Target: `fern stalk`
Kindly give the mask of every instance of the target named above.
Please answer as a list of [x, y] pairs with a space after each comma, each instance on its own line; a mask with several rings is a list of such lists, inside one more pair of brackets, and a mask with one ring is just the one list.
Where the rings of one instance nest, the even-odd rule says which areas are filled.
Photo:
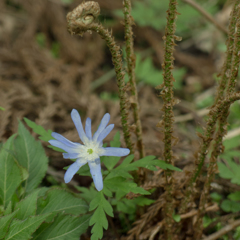
[[[201, 239], [203, 227], [202, 222], [202, 214], [203, 214], [207, 196], [210, 190], [210, 185], [217, 169], [217, 159], [220, 154], [225, 150], [222, 144], [224, 135], [227, 133], [227, 127], [228, 123], [227, 120], [229, 113], [229, 105], [223, 111], [219, 119], [219, 128], [216, 135], [212, 153], [211, 154], [207, 177], [205, 182], [204, 189], [201, 195], [198, 214], [197, 220], [195, 225], [196, 227], [195, 235], [195, 239]], [[234, 91], [236, 86], [236, 79], [238, 75], [238, 71], [240, 62], [239, 60], [240, 46], [240, 8], [239, 3], [240, 1], [236, 1], [234, 8], [231, 15], [233, 18], [237, 19], [236, 23], [234, 26], [234, 32], [236, 26], [236, 31], [234, 35], [229, 36], [230, 39], [234, 37], [232, 50], [231, 65], [229, 61], [231, 68], [230, 76], [228, 79], [228, 86], [226, 92], [226, 96], [232, 95]], [[227, 57], [226, 59], [228, 59], [228, 55]]]
[[201, 151], [198, 153], [197, 164], [197, 168], [195, 169], [193, 174], [190, 180], [189, 186], [186, 191], [186, 193], [180, 208], [179, 213], [185, 213], [187, 209], [188, 204], [191, 202], [191, 198], [193, 198], [193, 187], [197, 177], [198, 177], [200, 172], [206, 156], [208, 152], [208, 149], [213, 138], [213, 137], [215, 126], [216, 121], [222, 116], [232, 103], [240, 99], [240, 93], [234, 93], [226, 98], [225, 100], [219, 100], [215, 107], [211, 109], [209, 113], [209, 117], [204, 135], [201, 136], [202, 140], [202, 142], [200, 148]]
[[135, 70], [135, 62], [136, 58], [134, 53], [133, 44], [133, 33], [132, 31], [133, 19], [131, 15], [131, 0], [124, 0], [123, 3], [124, 8], [123, 9], [124, 13], [125, 31], [126, 48], [127, 62], [128, 73], [129, 77], [129, 81], [131, 88], [131, 94], [133, 97], [133, 104], [132, 102], [133, 109], [134, 119], [136, 126], [137, 145], [140, 153], [140, 158], [143, 158], [145, 155], [144, 147], [142, 137], [142, 128], [139, 113], [140, 112], [138, 100], [138, 94], [136, 85]]
[[[172, 140], [173, 124], [174, 120], [173, 107], [174, 103], [173, 94], [173, 82], [174, 80], [172, 72], [174, 59], [173, 54], [175, 44], [174, 39], [178, 38], [174, 35], [175, 33], [176, 27], [175, 23], [177, 15], [177, 0], [169, 0], [169, 8], [167, 11], [167, 23], [165, 31], [165, 35], [163, 39], [165, 40], [164, 45], [164, 60], [162, 65], [164, 82], [162, 92], [161, 90], [161, 95], [164, 101], [163, 109], [164, 113], [163, 117], [164, 131], [164, 158], [167, 163], [173, 165]], [[171, 170], [165, 170], [166, 185], [166, 189], [167, 195], [166, 194], [165, 216], [165, 227], [166, 239], [170, 240], [173, 239], [172, 227], [173, 225], [173, 219], [172, 217], [174, 208], [173, 207], [173, 178]]]
[[88, 31], [93, 31], [97, 33], [105, 40], [108, 47], [111, 53], [112, 57], [112, 62], [113, 62], [116, 74], [119, 93], [120, 103], [120, 110], [122, 126], [124, 135], [124, 139], [128, 148], [130, 149], [131, 153], [133, 153], [133, 145], [131, 139], [130, 131], [128, 123], [128, 110], [127, 105], [128, 101], [125, 94], [125, 87], [124, 78], [125, 74], [123, 69], [122, 56], [120, 51], [120, 47], [116, 43], [111, 33], [100, 24], [98, 23], [93, 23], [100, 13], [100, 8], [97, 2], [90, 1], [88, 2], [83, 2], [71, 12], [67, 14], [68, 30], [71, 34], [77, 34], [81, 36]]
[[234, 40], [234, 36], [237, 19], [238, 5], [240, 4], [240, 0], [236, 0], [233, 9], [230, 16], [230, 21], [228, 29], [228, 38], [226, 43], [227, 47], [226, 55], [224, 64], [221, 71], [220, 76], [220, 80], [217, 91], [217, 94], [215, 98], [215, 103], [219, 102], [217, 101], [224, 98], [224, 94], [226, 89], [230, 73], [232, 61], [233, 50]]

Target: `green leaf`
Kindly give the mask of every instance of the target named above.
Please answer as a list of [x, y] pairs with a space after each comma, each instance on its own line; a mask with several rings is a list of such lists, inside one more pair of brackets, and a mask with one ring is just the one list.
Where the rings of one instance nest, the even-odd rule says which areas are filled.
[[37, 204], [37, 200], [38, 194], [40, 189], [38, 189], [29, 195], [24, 199], [17, 203], [14, 210], [16, 210], [15, 211], [19, 209], [16, 216], [17, 219], [23, 220], [32, 215], [34, 215], [36, 214]]
[[0, 110], [5, 111], [5, 108], [4, 108], [0, 106]]
[[230, 139], [224, 140], [223, 144], [225, 148], [225, 152], [229, 152], [229, 150], [233, 150], [231, 149], [238, 147], [240, 144], [240, 136], [236, 136], [236, 137]]
[[42, 239], [51, 240], [51, 239], [58, 240], [64, 240], [68, 239], [75, 240], [79, 240], [82, 233], [83, 234], [87, 230], [90, 217], [89, 215], [81, 216], [82, 217], [62, 214], [60, 214], [55, 218], [53, 223], [43, 223], [37, 230], [34, 234], [33, 239], [34, 240], [44, 240]]
[[104, 185], [108, 188], [114, 192], [118, 191], [116, 190], [121, 190], [127, 194], [127, 193], [132, 192], [137, 194], [138, 193], [144, 195], [149, 195], [150, 193], [142, 188], [137, 186], [137, 184], [132, 182], [126, 181], [126, 179], [121, 177], [114, 177], [116, 178], [106, 179], [104, 181]]
[[[117, 157], [111, 156], [112, 157], [104, 156], [100, 158], [102, 159], [101, 160], [109, 171], [111, 171], [118, 162], [119, 161], [121, 157]], [[120, 133], [119, 131], [115, 134], [114, 139], [114, 140], [110, 142], [110, 146], [113, 147], [119, 147], [121, 146], [120, 137]]]
[[131, 200], [137, 205], [142, 206], [149, 205], [155, 202], [156, 201], [148, 198], [146, 198], [142, 196], [138, 197], [134, 199]]
[[63, 212], [67, 214], [77, 215], [88, 212], [88, 206], [85, 202], [85, 201], [74, 196], [70, 193], [63, 189], [52, 189], [47, 192], [45, 197], [41, 197], [38, 201], [37, 214], [52, 213], [52, 214], [48, 219], [48, 221], [51, 221], [52, 217], [54, 217], [58, 212], [62, 213]]
[[97, 190], [93, 187], [91, 185], [89, 189], [85, 188], [87, 187], [82, 187], [76, 186], [75, 187], [77, 190], [83, 192], [79, 194], [81, 197], [89, 203], [93, 200], [91, 199], [94, 199], [97, 193]]
[[24, 118], [24, 120], [29, 127], [32, 128], [33, 131], [39, 135], [40, 135], [39, 139], [47, 142], [50, 140], [55, 139], [51, 136], [52, 132], [51, 130], [46, 131], [42, 126], [38, 125], [34, 122], [26, 118]]
[[4, 237], [6, 234], [8, 230], [10, 224], [14, 217], [17, 213], [17, 211], [14, 212], [8, 215], [6, 215], [0, 218], [0, 239], [4, 238], [5, 239]]
[[129, 199], [123, 198], [125, 199], [119, 199], [116, 204], [117, 205], [117, 209], [119, 212], [123, 212], [127, 214], [132, 214], [136, 213], [137, 207], [138, 206], [143, 206], [153, 204], [151, 203], [155, 202], [154, 200], [146, 198], [142, 196], [141, 196], [134, 199]]
[[227, 162], [228, 166], [222, 163], [223, 162], [218, 162], [219, 175], [223, 178], [230, 179], [232, 183], [239, 184], [240, 186], [240, 165], [236, 163], [231, 159], [226, 160], [226, 164]]
[[32, 191], [33, 189], [37, 187], [42, 180], [46, 173], [48, 164], [48, 160], [45, 154], [45, 152], [40, 142], [36, 141], [35, 140], [21, 122], [19, 122], [18, 131], [18, 135], [14, 142], [15, 150], [17, 154], [17, 159], [20, 165], [27, 169], [29, 176], [27, 180], [23, 182], [25, 189], [25, 191], [28, 192]]
[[111, 197], [112, 197], [112, 193], [105, 185], [103, 188], [103, 192], [106, 196]]
[[229, 194], [228, 197], [230, 200], [236, 201], [240, 201], [240, 191], [236, 191], [236, 192]]
[[90, 202], [90, 205], [89, 210], [91, 211], [95, 209], [94, 213], [91, 218], [89, 224], [90, 226], [94, 225], [91, 231], [92, 235], [90, 240], [94, 240], [101, 239], [103, 235], [103, 228], [107, 230], [108, 226], [108, 223], [105, 212], [106, 213], [110, 216], [113, 217], [113, 209], [109, 202], [106, 200], [104, 196], [102, 191], [100, 192], [98, 192], [94, 199]]
[[221, 204], [222, 211], [223, 209], [226, 212], [236, 212], [240, 211], [240, 206], [239, 202], [237, 202], [230, 200], [226, 199], [228, 200], [224, 200]]
[[175, 222], [180, 222], [181, 220], [181, 216], [176, 214], [177, 215], [173, 215], [173, 218]]
[[165, 170], [167, 169], [175, 171], [179, 171], [181, 172], [182, 170], [170, 164], [169, 164], [162, 160], [155, 160], [154, 163], [154, 165], [158, 166], [163, 169]]
[[11, 222], [9, 230], [7, 234], [4, 239], [5, 240], [23, 240], [30, 239], [31, 237], [31, 235], [39, 226], [47, 217], [50, 214], [43, 214], [45, 215], [34, 216], [22, 221], [20, 220], [15, 219]]
[[22, 182], [21, 173], [19, 168], [16, 162], [15, 162], [13, 154], [11, 153], [13, 142], [14, 136], [11, 136], [3, 146], [0, 151], [0, 202], [0, 206], [1, 204], [5, 207], [7, 206], [15, 192], [17, 188], [20, 184]]
[[157, 170], [155, 166], [158, 166], [166, 170], [167, 169], [178, 171], [182, 171], [182, 170], [169, 164], [168, 164], [161, 160], [156, 160], [155, 158], [157, 157], [151, 155], [138, 160], [134, 162], [132, 162], [132, 161], [134, 157], [133, 155], [128, 155], [124, 160], [118, 167], [114, 169], [109, 173], [105, 179], [106, 180], [117, 177], [129, 178], [133, 178], [132, 175], [129, 174], [128, 171], [132, 171], [136, 170], [140, 167], [142, 167], [146, 168], [150, 170]]
[[222, 200], [222, 195], [219, 194], [215, 192], [214, 192], [210, 194], [211, 198], [215, 201], [218, 202]]
[[10, 201], [6, 208], [6, 210], [4, 212], [4, 216], [12, 213], [12, 202]]

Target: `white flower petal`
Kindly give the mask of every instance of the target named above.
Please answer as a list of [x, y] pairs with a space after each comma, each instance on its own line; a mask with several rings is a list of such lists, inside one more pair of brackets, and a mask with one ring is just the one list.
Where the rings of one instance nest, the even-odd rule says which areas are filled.
[[72, 148], [77, 147], [78, 147], [80, 143], [75, 143], [70, 141], [64, 137], [62, 135], [55, 132], [51, 132], [53, 133], [51, 134], [54, 139], [55, 137], [55, 139], [69, 147], [74, 147]]
[[91, 119], [89, 118], [86, 119], [85, 129], [86, 135], [90, 141], [92, 139], [91, 124]]
[[96, 141], [99, 136], [103, 130], [104, 130], [108, 123], [110, 119], [110, 114], [108, 113], [106, 113], [103, 117], [97, 131], [95, 133], [93, 137], [93, 141]]
[[123, 148], [111, 147], [107, 147], [102, 149], [104, 149], [104, 151], [99, 155], [102, 156], [116, 156], [120, 157], [128, 155], [130, 152], [131, 151], [127, 148]]
[[102, 142], [105, 137], [111, 132], [114, 127], [114, 124], [111, 124], [103, 130], [97, 139], [97, 142]]
[[65, 183], [69, 183], [72, 179], [75, 174], [76, 174], [80, 167], [87, 163], [87, 161], [85, 161], [77, 160], [77, 161], [70, 165], [70, 166], [67, 170], [65, 174], [64, 179]]
[[63, 158], [66, 159], [76, 159], [82, 157], [80, 155], [82, 154], [78, 153], [63, 153]]
[[103, 182], [101, 170], [101, 165], [100, 160], [98, 160], [97, 158], [95, 162], [88, 162], [88, 164], [90, 168], [90, 172], [92, 176], [95, 186], [98, 191], [101, 191], [103, 188]]
[[63, 143], [56, 140], [51, 140], [49, 141], [48, 141], [51, 145], [59, 148], [69, 153], [79, 153], [80, 150], [82, 146], [83, 145], [79, 144], [78, 147], [70, 147], [64, 144]]
[[71, 113], [71, 116], [77, 130], [80, 138], [85, 145], [86, 143], [88, 140], [88, 139], [83, 129], [82, 122], [81, 123], [81, 118], [77, 110], [75, 109], [73, 109]]

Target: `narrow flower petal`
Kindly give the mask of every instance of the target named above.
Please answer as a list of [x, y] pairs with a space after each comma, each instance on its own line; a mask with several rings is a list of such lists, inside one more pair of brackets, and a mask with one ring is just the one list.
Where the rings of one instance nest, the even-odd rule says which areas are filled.
[[69, 183], [72, 179], [75, 174], [76, 174], [80, 167], [87, 163], [87, 161], [84, 162], [84, 161], [81, 162], [77, 160], [77, 161], [70, 165], [70, 166], [67, 170], [65, 174], [64, 179], [65, 183]]
[[101, 168], [100, 160], [98, 161], [92, 162], [88, 162], [88, 164], [90, 168], [90, 172], [92, 176], [95, 186], [98, 191], [101, 191], [103, 188], [103, 181], [102, 177]]
[[69, 147], [66, 145], [56, 140], [52, 140], [48, 141], [51, 145], [59, 148], [67, 152], [74, 153], [79, 153], [80, 149], [81, 149], [82, 145], [80, 144], [76, 147], [75, 148]]
[[86, 143], [88, 140], [88, 139], [83, 129], [82, 122], [81, 123], [81, 118], [77, 110], [75, 109], [73, 109], [71, 113], [71, 116], [77, 130], [80, 138], [85, 145]]
[[106, 113], [103, 117], [97, 131], [95, 133], [93, 137], [93, 140], [96, 141], [99, 136], [103, 130], [104, 130], [108, 123], [110, 119], [110, 114], [108, 113]]
[[53, 134], [51, 134], [53, 138], [54, 138], [60, 142], [68, 146], [68, 147], [72, 147], [72, 148], [80, 146], [79, 145], [79, 143], [75, 143], [70, 141], [64, 137], [60, 134], [53, 132], [51, 133]]
[[63, 153], [63, 158], [66, 159], [76, 159], [80, 157], [81, 157], [79, 153]]
[[89, 118], [86, 119], [85, 129], [86, 135], [90, 141], [92, 139], [91, 124], [91, 119]]
[[111, 124], [103, 130], [97, 139], [97, 142], [102, 142], [105, 137], [111, 132], [114, 127], [114, 124]]
[[121, 148], [111, 147], [107, 147], [102, 149], [106, 150], [102, 152], [100, 156], [119, 156], [119, 157], [128, 155], [130, 152], [131, 151], [127, 148]]

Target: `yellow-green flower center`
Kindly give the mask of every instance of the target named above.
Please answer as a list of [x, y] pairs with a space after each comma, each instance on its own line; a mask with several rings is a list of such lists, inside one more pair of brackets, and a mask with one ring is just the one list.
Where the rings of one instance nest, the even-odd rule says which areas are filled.
[[91, 153], [92, 155], [93, 151], [92, 149], [88, 149], [87, 151], [90, 155]]

